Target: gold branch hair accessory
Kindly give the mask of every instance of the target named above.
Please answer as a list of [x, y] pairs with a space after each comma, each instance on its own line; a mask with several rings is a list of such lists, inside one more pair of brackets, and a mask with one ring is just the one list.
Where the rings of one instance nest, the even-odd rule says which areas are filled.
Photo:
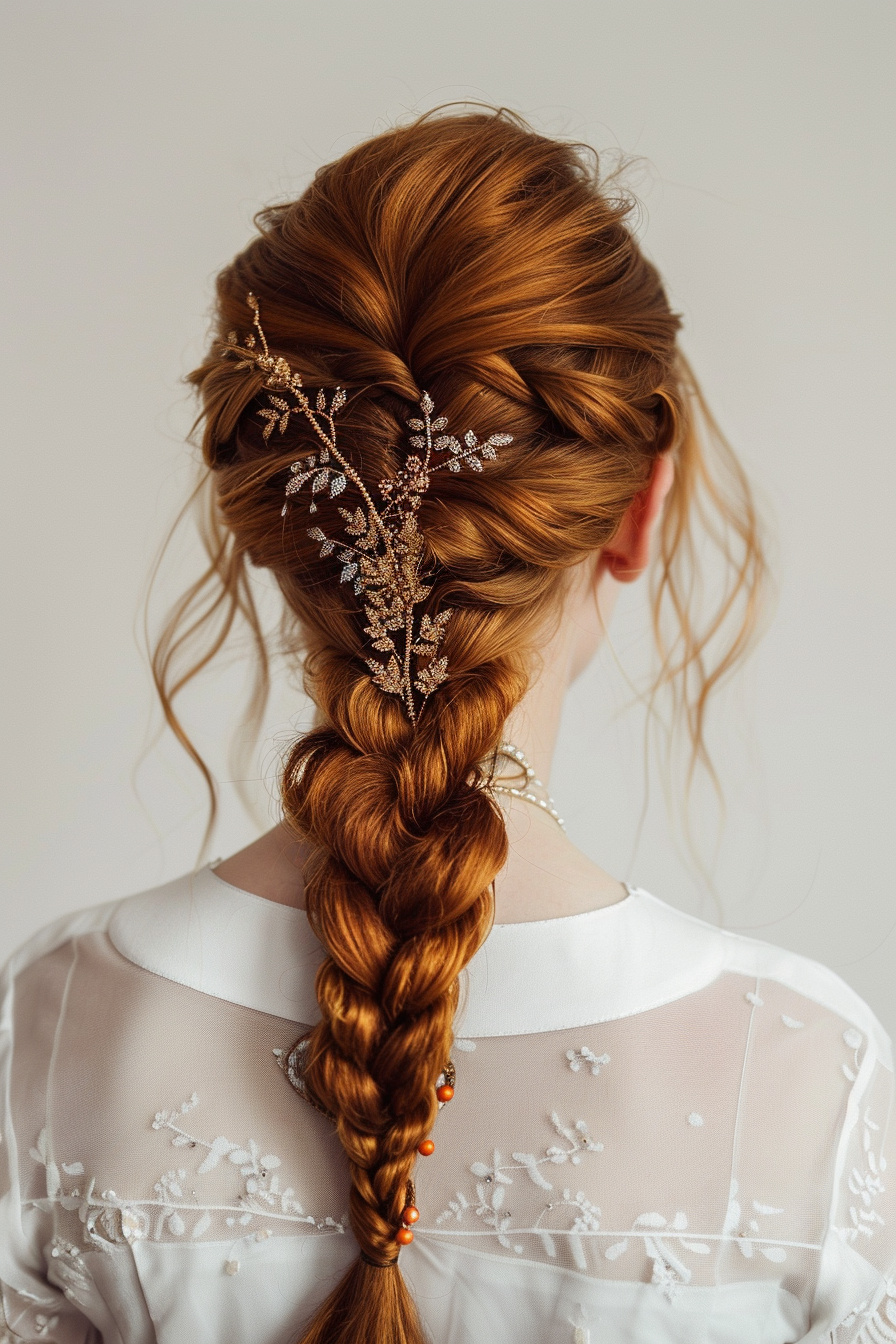
[[292, 463], [281, 515], [287, 516], [293, 497], [307, 487], [309, 515], [318, 511], [315, 497], [326, 492], [332, 500], [353, 486], [361, 498], [354, 508], [338, 507], [347, 541], [328, 536], [320, 526], [309, 527], [308, 536], [321, 544], [320, 557], [334, 556], [340, 567], [340, 583], [350, 582], [361, 600], [367, 621], [365, 632], [383, 660], [367, 659], [372, 681], [385, 693], [399, 696], [412, 723], [425, 702], [447, 676], [447, 659], [436, 655], [453, 612], [451, 608], [416, 618], [415, 609], [431, 593], [430, 574], [423, 572], [424, 542], [416, 517], [433, 473], [442, 470], [483, 469], [483, 460], [497, 458], [497, 449], [514, 441], [511, 434], [497, 433], [480, 443], [473, 431], [467, 430], [462, 442], [446, 432], [447, 418], [434, 415], [433, 399], [425, 391], [419, 403], [421, 416], [408, 419], [410, 449], [398, 474], [377, 483], [382, 502], [379, 508], [358, 473], [338, 447], [334, 418], [346, 403], [346, 392], [338, 386], [328, 400], [325, 390], [319, 390], [313, 407], [299, 375], [283, 357], [272, 357], [261, 325], [258, 301], [251, 292], [246, 299], [254, 315], [254, 330], [240, 346], [236, 332], [230, 333], [224, 349], [241, 357], [240, 368], [258, 368], [264, 373], [269, 405], [257, 413], [265, 422], [263, 437], [267, 442], [275, 429], [284, 434], [293, 413], [305, 416], [321, 443], [320, 449]]

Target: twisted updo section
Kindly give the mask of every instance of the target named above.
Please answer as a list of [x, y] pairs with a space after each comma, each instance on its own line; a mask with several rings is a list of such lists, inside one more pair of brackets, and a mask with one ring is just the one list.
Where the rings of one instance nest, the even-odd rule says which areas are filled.
[[[602, 184], [596, 159], [582, 148], [539, 136], [508, 113], [439, 113], [371, 139], [320, 170], [300, 198], [261, 211], [257, 235], [218, 278], [215, 335], [207, 358], [191, 377], [201, 399], [204, 455], [213, 485], [210, 569], [176, 613], [183, 625], [204, 601], [220, 624], [208, 660], [241, 612], [255, 628], [263, 667], [265, 651], [246, 578], [248, 564], [269, 569], [278, 582], [319, 724], [292, 746], [282, 774], [283, 815], [313, 850], [305, 876], [308, 918], [327, 952], [315, 984], [322, 1018], [307, 1040], [304, 1080], [312, 1098], [331, 1115], [351, 1173], [351, 1222], [362, 1256], [300, 1334], [302, 1344], [423, 1344], [423, 1330], [397, 1267], [397, 1229], [419, 1143], [432, 1131], [437, 1111], [436, 1084], [450, 1054], [460, 972], [489, 933], [494, 879], [506, 860], [507, 841], [501, 813], [485, 787], [507, 718], [526, 690], [538, 641], [561, 612], [567, 572], [610, 541], [662, 452], [676, 454], [678, 477], [668, 512], [661, 584], [684, 612], [687, 597], [672, 568], [696, 489], [710, 477], [691, 423], [692, 388], [676, 344], [679, 321], [629, 226], [630, 202]], [[263, 375], [221, 356], [228, 333], [248, 331], [247, 293], [257, 296], [271, 353], [284, 356], [309, 389], [345, 387], [348, 399], [339, 421], [339, 447], [371, 488], [402, 466], [406, 421], [425, 390], [456, 432], [509, 433], [514, 441], [482, 472], [435, 475], [418, 514], [432, 586], [426, 610], [454, 610], [443, 647], [450, 673], [412, 725], [398, 700], [374, 687], [366, 662], [370, 653], [359, 599], [319, 557], [300, 509], [280, 517], [289, 464], [318, 445], [302, 416], [265, 441]], [[729, 592], [751, 589], [760, 564], [749, 494], [733, 459], [727, 459], [727, 485], [714, 485], [714, 505], [743, 545]], [[154, 667], [169, 719], [184, 739], [170, 700], [194, 669], [175, 681], [176, 625], [159, 642]], [[698, 667], [705, 691], [701, 637], [686, 622], [685, 647], [667, 658], [667, 670]], [[337, 505], [319, 495], [320, 523], [328, 535], [340, 526]]]

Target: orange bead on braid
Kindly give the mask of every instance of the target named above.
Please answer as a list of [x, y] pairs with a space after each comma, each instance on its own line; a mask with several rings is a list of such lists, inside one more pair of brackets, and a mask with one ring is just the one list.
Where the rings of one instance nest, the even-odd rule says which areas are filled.
[[[627, 224], [629, 204], [604, 188], [582, 149], [538, 136], [507, 113], [435, 114], [365, 142], [318, 172], [303, 196], [259, 215], [259, 234], [217, 279], [217, 339], [193, 379], [202, 399], [203, 450], [215, 491], [206, 529], [210, 569], [183, 600], [155, 650], [153, 668], [168, 720], [212, 782], [172, 709], [172, 696], [218, 651], [237, 615], [247, 618], [256, 640], [263, 693], [268, 656], [249, 581], [249, 563], [271, 570], [285, 599], [287, 645], [304, 656], [305, 683], [318, 708], [318, 726], [292, 746], [282, 777], [285, 822], [312, 849], [304, 877], [308, 918], [326, 953], [315, 981], [321, 1019], [300, 1044], [301, 1091], [333, 1121], [351, 1177], [350, 1217], [360, 1256], [308, 1322], [297, 1324], [299, 1344], [424, 1344], [424, 1331], [396, 1261], [418, 1223], [412, 1180], [416, 1161], [435, 1152], [438, 1109], [453, 1097], [456, 1080], [449, 1061], [460, 973], [486, 937], [493, 921], [493, 881], [507, 858], [503, 816], [487, 787], [508, 717], [527, 689], [534, 650], [561, 608], [568, 572], [608, 544], [663, 452], [675, 454], [676, 474], [663, 525], [656, 603], [669, 596], [682, 634], [665, 656], [663, 677], [679, 676], [698, 758], [707, 690], [745, 647], [762, 565], [749, 491], [730, 451], [718, 440], [719, 466], [707, 459], [693, 425], [694, 386], [675, 344], [679, 321]], [[449, 425], [466, 427], [480, 446], [500, 429], [499, 451], [477, 467], [431, 475], [401, 544], [413, 547], [414, 636], [396, 672], [388, 664], [389, 615], [370, 621], [371, 587], [360, 542], [364, 496], [416, 469], [401, 445], [426, 389]], [[720, 611], [747, 611], [726, 642], [721, 616], [693, 614], [695, 549], [686, 530], [695, 497], [712, 524], [729, 575]], [[314, 407], [338, 408], [341, 484], [309, 418], [271, 400], [293, 370]], [[263, 317], [262, 357], [233, 358], [246, 343], [248, 294]], [[338, 566], [320, 552], [343, 529], [355, 539]], [[210, 646], [184, 672], [177, 658], [206, 632]], [[313, 495], [315, 526], [295, 504], [300, 487]]]
[[[480, 785], [481, 763], [493, 749], [521, 684], [517, 675], [495, 663], [488, 673], [467, 677], [464, 689], [445, 706], [448, 725], [427, 712], [414, 729], [397, 701], [385, 700], [356, 665], [347, 665], [345, 690], [323, 693], [328, 719], [343, 730], [319, 729], [297, 744], [286, 768], [285, 806], [296, 827], [322, 850], [328, 837], [331, 854], [315, 863], [305, 889], [309, 920], [330, 954], [317, 973], [318, 1000], [339, 1005], [310, 1036], [303, 1078], [316, 1102], [337, 1116], [336, 1127], [353, 1172], [350, 1208], [353, 1228], [369, 1258], [393, 1261], [406, 1188], [417, 1156], [433, 1152], [432, 1131], [439, 1106], [437, 1087], [451, 1043], [460, 971], [486, 935], [492, 918], [489, 884], [505, 860], [506, 835], [501, 815]], [[374, 696], [382, 708], [373, 722], [357, 708]], [[378, 905], [359, 897], [358, 883], [380, 894]], [[468, 847], [452, 843], [458, 832], [477, 837]], [[333, 687], [337, 673], [331, 663], [326, 671], [326, 687]], [[428, 925], [421, 917], [421, 906], [429, 906]]]

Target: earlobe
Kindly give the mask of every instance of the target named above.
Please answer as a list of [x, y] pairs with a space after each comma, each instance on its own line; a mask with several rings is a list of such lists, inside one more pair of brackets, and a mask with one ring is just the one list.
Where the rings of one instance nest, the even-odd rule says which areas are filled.
[[652, 538], [666, 497], [674, 480], [674, 465], [668, 452], [657, 458], [648, 485], [634, 497], [615, 535], [602, 552], [602, 565], [619, 583], [633, 582], [643, 573], [649, 563]]

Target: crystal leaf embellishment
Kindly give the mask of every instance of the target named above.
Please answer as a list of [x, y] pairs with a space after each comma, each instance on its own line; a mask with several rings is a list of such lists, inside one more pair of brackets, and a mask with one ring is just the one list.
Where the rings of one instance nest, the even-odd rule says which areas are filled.
[[337, 446], [335, 418], [346, 404], [346, 391], [338, 386], [330, 397], [320, 388], [312, 405], [299, 375], [283, 357], [272, 357], [262, 328], [257, 300], [253, 294], [246, 296], [254, 316], [254, 330], [240, 346], [236, 333], [230, 333], [223, 349], [241, 359], [238, 367], [263, 371], [269, 405], [257, 413], [264, 422], [263, 439], [285, 433], [293, 413], [306, 417], [322, 447], [292, 463], [281, 514], [286, 518], [295, 497], [305, 490], [311, 515], [318, 511], [315, 497], [335, 499], [353, 486], [361, 501], [338, 509], [348, 541], [329, 536], [318, 525], [307, 528], [307, 535], [320, 545], [320, 557], [335, 556], [341, 583], [350, 583], [361, 601], [366, 621], [364, 629], [373, 651], [385, 657], [366, 659], [373, 683], [384, 693], [399, 696], [412, 723], [429, 697], [448, 677], [448, 662], [438, 651], [453, 613], [451, 608], [417, 618], [415, 610], [431, 593], [430, 575], [423, 572], [425, 546], [418, 525], [418, 510], [435, 471], [483, 470], [483, 462], [497, 458], [497, 449], [513, 442], [513, 435], [498, 432], [483, 442], [469, 429], [461, 441], [445, 431], [449, 424], [444, 416], [432, 418], [436, 406], [426, 391], [418, 402], [421, 415], [408, 419], [410, 450], [399, 473], [378, 483], [379, 507], [359, 474]]

